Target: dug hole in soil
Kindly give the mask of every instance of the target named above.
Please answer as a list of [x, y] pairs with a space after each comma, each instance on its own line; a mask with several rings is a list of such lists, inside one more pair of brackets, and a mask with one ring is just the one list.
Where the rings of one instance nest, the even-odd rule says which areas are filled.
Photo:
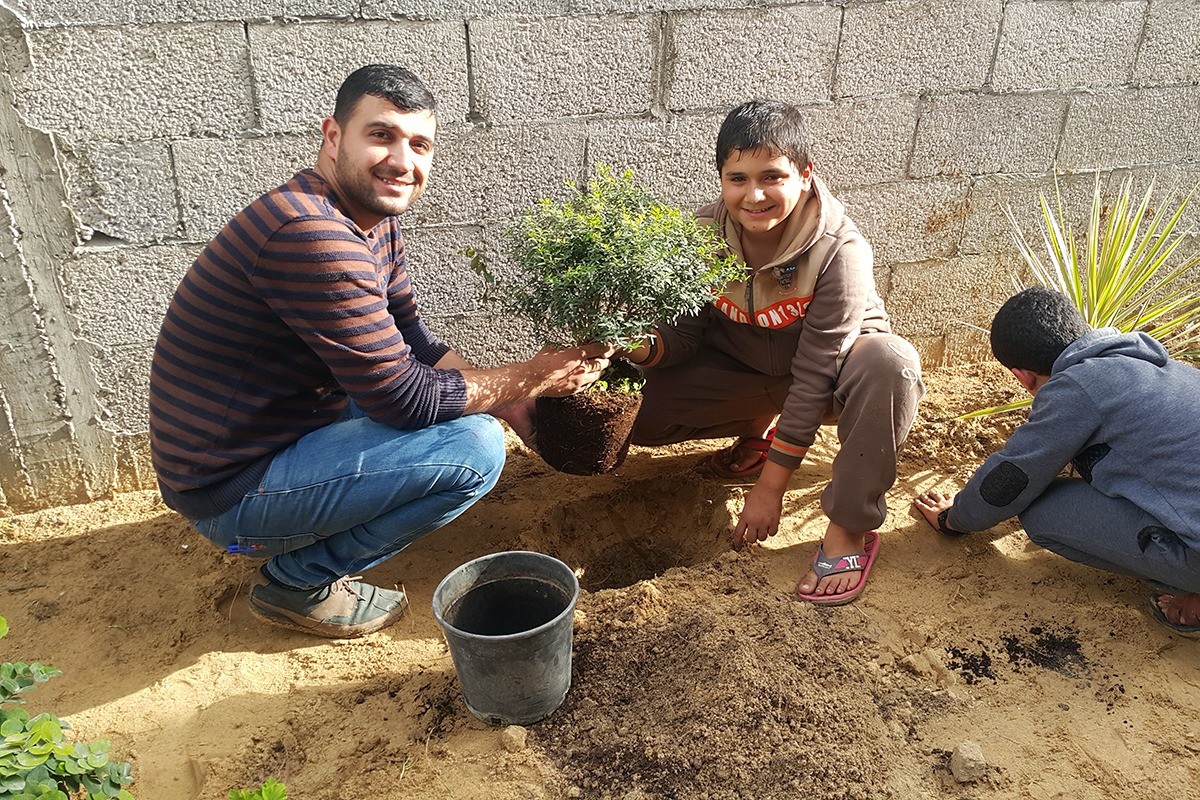
[[[1150, 621], [1142, 583], [1078, 566], [1034, 547], [1012, 520], [987, 533], [952, 539], [937, 534], [911, 509], [912, 496], [929, 489], [955, 490], [1020, 421], [1020, 415], [956, 422], [954, 414], [1016, 398], [1021, 389], [998, 367], [979, 365], [933, 372], [889, 502], [878, 563], [859, 602], [840, 608], [817, 608], [791, 598], [825, 525], [818, 503], [837, 445], [826, 429], [789, 485], [780, 533], [760, 547], [733, 553], [728, 534], [750, 484], [705, 477], [694, 467], [725, 440], [630, 451], [623, 467], [591, 478], [560, 474], [511, 438], [509, 462], [496, 489], [450, 526], [418, 542], [364, 576], [379, 585], [402, 584], [413, 611], [394, 627], [352, 642], [327, 641], [263, 624], [248, 615], [245, 593], [256, 562], [218, 552], [149, 491], [0, 520], [0, 611], [11, 623], [3, 659], [52, 663], [65, 673], [28, 695], [28, 709], [65, 716], [80, 739], [111, 738], [114, 756], [134, 762], [135, 797], [218, 800], [273, 775], [299, 800], [412, 797], [505, 800], [699, 798], [1052, 798], [1136, 800], [1200, 796], [1200, 642], [1176, 637]], [[452, 568], [485, 553], [517, 549], [542, 551], [568, 562], [580, 576], [572, 689], [558, 712], [521, 732], [489, 728], [465, 709], [442, 635], [429, 609], [433, 589]], [[989, 766], [980, 781], [959, 784], [949, 770], [951, 750], [967, 740], [978, 743]]]

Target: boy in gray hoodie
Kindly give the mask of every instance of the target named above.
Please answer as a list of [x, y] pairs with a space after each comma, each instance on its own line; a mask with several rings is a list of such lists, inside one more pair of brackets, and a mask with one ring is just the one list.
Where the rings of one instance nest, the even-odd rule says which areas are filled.
[[[993, 354], [1035, 398], [1027, 421], [1016, 430], [1000, 452], [991, 455], [956, 497], [932, 490], [916, 498], [916, 506], [931, 525], [951, 535], [986, 529], [1017, 515], [1032, 542], [1078, 563], [1147, 579], [1155, 588], [1150, 608], [1157, 620], [1181, 635], [1200, 635], [1200, 456], [1200, 370], [1170, 359], [1161, 344], [1144, 333], [1123, 334], [1114, 328], [1091, 329], [1066, 297], [1039, 286], [1015, 294], [999, 309], [990, 331]], [[1077, 477], [1059, 477], [1069, 463]]]

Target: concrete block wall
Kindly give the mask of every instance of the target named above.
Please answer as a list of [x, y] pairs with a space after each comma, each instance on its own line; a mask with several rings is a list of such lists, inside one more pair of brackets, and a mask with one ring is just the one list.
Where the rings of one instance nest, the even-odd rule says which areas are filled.
[[0, 243], [5, 314], [0, 327], [0, 513], [153, 484], [146, 456], [146, 368], [159, 320], [175, 285], [200, 247], [246, 202], [314, 161], [319, 127], [343, 76], [374, 60], [405, 63], [425, 79], [440, 100], [441, 139], [430, 190], [406, 218], [415, 275], [431, 325], [482, 366], [526, 356], [537, 345], [489, 303], [458, 251], [473, 246], [498, 257], [506, 224], [541, 196], [560, 196], [598, 160], [635, 169], [661, 196], [687, 207], [711, 200], [718, 190], [711, 152], [716, 131], [728, 107], [756, 95], [788, 100], [805, 109], [812, 131], [814, 160], [876, 247], [877, 279], [899, 332], [913, 339], [929, 364], [982, 357], [979, 334], [1019, 268], [1002, 207], [1034, 222], [1037, 191], [1054, 192], [1056, 175], [1072, 208], [1085, 204], [1097, 175], [1106, 188], [1123, 179], [1191, 187], [1200, 177], [1200, 0], [414, 0], [194, 0], [7, 0], [0, 8], [0, 192], [5, 216]]

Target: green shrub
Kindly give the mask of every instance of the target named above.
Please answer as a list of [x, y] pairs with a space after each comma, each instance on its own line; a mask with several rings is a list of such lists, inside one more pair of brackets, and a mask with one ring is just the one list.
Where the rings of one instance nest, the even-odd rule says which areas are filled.
[[[1153, 182], [1139, 198], [1134, 198], [1131, 181], [1125, 180], [1113, 200], [1106, 201], [1097, 175], [1088, 219], [1082, 234], [1075, 233], [1058, 195], [1054, 206], [1039, 192], [1041, 219], [1034, 236], [1027, 237], [1011, 208], [1005, 210], [1019, 250], [1036, 283], [1067, 295], [1091, 327], [1114, 327], [1123, 332], [1143, 331], [1161, 342], [1173, 358], [1189, 361], [1200, 360], [1200, 292], [1185, 276], [1200, 265], [1200, 253], [1180, 255], [1190, 232], [1176, 230], [1192, 196], [1191, 192], [1177, 203], [1171, 197], [1152, 210]], [[1031, 398], [971, 412], [961, 418], [977, 417], [1030, 406]], [[1017, 289], [1029, 288], [1029, 282], [1018, 282]]]
[[[22, 695], [62, 672], [54, 668], [36, 663], [4, 662], [0, 667], [0, 800], [67, 800], [71, 798], [132, 800], [132, 795], [122, 787], [133, 782], [129, 763], [111, 761], [109, 755], [110, 743], [104, 740], [87, 743], [68, 743], [64, 732], [70, 726], [52, 714], [44, 713], [32, 717], [21, 705], [24, 701]], [[8, 633], [7, 621], [0, 616], [0, 639]]]
[[[735, 259], [722, 255], [723, 243], [715, 230], [698, 224], [693, 215], [657, 200], [635, 182], [632, 170], [618, 174], [606, 165], [597, 165], [597, 175], [582, 188], [572, 182], [573, 195], [563, 203], [544, 199], [505, 232], [507, 251], [518, 270], [516, 281], [501, 291], [509, 310], [527, 319], [541, 342], [559, 347], [600, 341], [621, 348], [634, 348], [656, 324], [675, 321], [681, 316], [697, 312], [729, 281], [743, 274]], [[470, 254], [474, 270], [490, 278], [477, 254]]]

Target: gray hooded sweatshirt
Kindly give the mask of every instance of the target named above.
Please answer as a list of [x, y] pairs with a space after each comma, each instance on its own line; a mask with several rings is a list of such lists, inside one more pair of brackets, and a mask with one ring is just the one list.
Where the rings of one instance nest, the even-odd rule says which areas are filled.
[[1144, 333], [1123, 334], [1113, 327], [1091, 331], [1068, 346], [1053, 364], [1049, 380], [1037, 391], [1027, 422], [1018, 428], [1001, 451], [990, 456], [956, 497], [945, 522], [949, 528], [960, 531], [984, 530], [1027, 509], [1070, 462], [1092, 487], [1107, 496], [1129, 500], [1171, 530], [1192, 550], [1200, 550], [1200, 370], [1170, 359], [1161, 344]]

